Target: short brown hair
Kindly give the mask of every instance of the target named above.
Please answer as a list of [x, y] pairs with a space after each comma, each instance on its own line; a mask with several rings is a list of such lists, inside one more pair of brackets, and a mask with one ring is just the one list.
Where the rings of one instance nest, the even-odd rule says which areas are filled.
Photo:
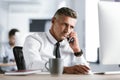
[[76, 19], [77, 17], [77, 13], [73, 10], [67, 7], [63, 7], [59, 9], [58, 9], [55, 14], [54, 16], [61, 15], [63, 15], [71, 17]]
[[14, 36], [16, 32], [20, 32], [19, 31], [18, 29], [11, 29], [9, 32], [9, 37], [12, 36]]

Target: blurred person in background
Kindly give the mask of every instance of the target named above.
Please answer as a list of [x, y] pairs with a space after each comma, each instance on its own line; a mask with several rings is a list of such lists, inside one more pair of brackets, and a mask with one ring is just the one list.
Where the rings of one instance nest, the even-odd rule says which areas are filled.
[[[8, 34], [8, 37], [9, 41], [7, 43], [3, 44], [2, 45], [0, 53], [0, 63], [6, 63], [15, 62], [13, 51], [13, 49], [15, 45], [15, 33], [20, 31], [17, 29], [11, 29]], [[17, 70], [17, 67], [15, 66], [7, 66], [3, 67], [0, 67], [1, 71], [5, 71], [3, 72], [8, 71], [12, 71]]]

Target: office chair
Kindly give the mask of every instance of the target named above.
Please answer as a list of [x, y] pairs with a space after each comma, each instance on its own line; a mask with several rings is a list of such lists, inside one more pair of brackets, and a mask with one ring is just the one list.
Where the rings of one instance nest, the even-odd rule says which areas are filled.
[[23, 57], [22, 47], [16, 46], [13, 48], [13, 51], [16, 63], [18, 70], [26, 70], [25, 64], [24, 55]]

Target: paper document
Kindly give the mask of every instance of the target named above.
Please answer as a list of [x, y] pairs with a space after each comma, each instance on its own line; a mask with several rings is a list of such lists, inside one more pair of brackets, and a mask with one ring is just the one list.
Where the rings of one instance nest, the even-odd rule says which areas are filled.
[[41, 73], [41, 70], [21, 70], [17, 71], [5, 72], [5, 75], [25, 75], [34, 74]]

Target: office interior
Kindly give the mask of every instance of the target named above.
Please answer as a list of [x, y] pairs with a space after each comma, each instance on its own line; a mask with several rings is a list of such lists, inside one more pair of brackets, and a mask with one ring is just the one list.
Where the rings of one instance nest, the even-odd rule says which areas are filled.
[[[99, 59], [99, 55], [98, 51], [99, 47], [99, 41], [98, 18], [97, 4], [99, 0], [0, 0], [0, 46], [1, 48], [1, 44], [7, 42], [8, 40], [8, 31], [13, 28], [19, 29], [21, 34], [30, 34], [34, 32], [44, 31], [48, 31], [50, 27], [50, 21], [56, 10], [60, 8], [61, 7], [69, 7], [75, 10], [78, 14], [78, 18], [75, 30], [78, 34], [80, 46], [82, 49], [84, 53], [84, 55], [86, 59], [90, 64], [92, 70], [95, 71], [116, 71], [120, 70], [120, 67], [117, 65], [104, 65], [100, 63]], [[103, 1], [120, 1], [120, 0], [100, 0]], [[39, 26], [40, 24], [40, 28]]]

